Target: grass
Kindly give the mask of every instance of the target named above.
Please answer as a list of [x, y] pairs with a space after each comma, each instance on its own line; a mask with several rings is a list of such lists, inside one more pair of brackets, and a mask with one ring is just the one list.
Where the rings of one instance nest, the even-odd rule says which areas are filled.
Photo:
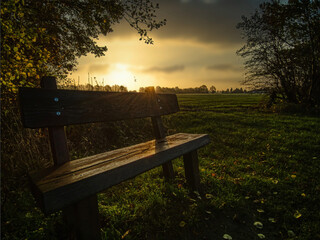
[[[201, 193], [190, 192], [186, 186], [182, 158], [174, 161], [176, 177], [171, 183], [164, 182], [161, 176], [161, 168], [157, 168], [105, 191], [98, 196], [103, 239], [222, 239], [227, 234], [234, 239], [313, 239], [320, 239], [320, 121], [319, 117], [293, 114], [280, 114], [265, 110], [259, 106], [264, 97], [260, 95], [178, 95], [181, 112], [164, 118], [169, 133], [179, 132], [200, 133], [209, 133], [212, 142], [199, 151], [201, 182], [202, 189]], [[65, 235], [65, 230], [59, 213], [46, 217], [37, 209], [27, 188], [17, 187], [2, 203], [2, 239], [62, 239]]]

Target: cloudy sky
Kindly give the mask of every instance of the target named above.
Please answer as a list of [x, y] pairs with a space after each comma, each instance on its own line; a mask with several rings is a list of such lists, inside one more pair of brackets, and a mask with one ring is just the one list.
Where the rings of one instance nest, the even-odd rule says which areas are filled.
[[90, 55], [80, 58], [78, 69], [70, 77], [83, 84], [88, 83], [88, 76], [99, 84], [124, 85], [130, 90], [137, 90], [141, 87], [150, 86], [175, 87], [185, 88], [192, 87], [198, 87], [204, 84], [209, 87], [213, 85], [219, 90], [231, 88], [241, 87], [240, 82], [244, 79], [243, 60], [235, 53], [243, 44], [240, 30], [236, 29], [237, 23], [241, 21], [241, 15], [250, 16], [263, 0], [157, 0], [160, 6], [158, 17], [167, 19], [167, 25], [150, 33], [155, 45], [147, 45], [139, 40], [139, 35], [124, 22], [114, 27], [114, 32], [106, 37], [101, 37], [99, 41], [100, 45], [106, 45], [109, 49], [104, 57], [96, 58]]

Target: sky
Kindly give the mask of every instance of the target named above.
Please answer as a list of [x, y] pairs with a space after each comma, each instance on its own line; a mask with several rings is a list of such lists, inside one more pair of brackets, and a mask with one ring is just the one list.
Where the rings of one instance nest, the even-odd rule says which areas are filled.
[[88, 55], [79, 59], [79, 64], [76, 71], [72, 73], [71, 78], [83, 84], [88, 83], [88, 77], [100, 85], [124, 85], [130, 90], [137, 90], [141, 87], [151, 86], [172, 87], [187, 88], [205, 85], [209, 88], [214, 85], [218, 90], [245, 87], [240, 84], [244, 77], [243, 61], [235, 52], [244, 45], [240, 30], [236, 28], [237, 23], [241, 22], [241, 15], [251, 16], [263, 0], [158, 0], [160, 7], [157, 12], [158, 19], [167, 19], [167, 25], [157, 30], [153, 30], [150, 34], [154, 41], [154, 45], [148, 45], [139, 40], [139, 34], [124, 21], [114, 26], [114, 32], [106, 36], [101, 36], [98, 43], [107, 46], [108, 50], [104, 57], [96, 58], [92, 55]]

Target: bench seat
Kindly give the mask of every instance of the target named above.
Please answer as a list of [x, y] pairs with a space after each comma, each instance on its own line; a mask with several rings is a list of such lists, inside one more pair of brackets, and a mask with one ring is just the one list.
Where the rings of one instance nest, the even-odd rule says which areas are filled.
[[142, 173], [195, 150], [209, 143], [209, 136], [205, 134], [198, 134], [178, 133], [167, 137], [161, 140], [154, 140], [139, 144], [107, 152], [88, 157], [67, 162], [59, 166], [55, 166], [36, 173], [30, 174], [31, 183], [33, 192], [36, 197], [38, 202], [44, 213], [49, 213], [54, 212], [104, 190], [123, 181], [134, 177]]

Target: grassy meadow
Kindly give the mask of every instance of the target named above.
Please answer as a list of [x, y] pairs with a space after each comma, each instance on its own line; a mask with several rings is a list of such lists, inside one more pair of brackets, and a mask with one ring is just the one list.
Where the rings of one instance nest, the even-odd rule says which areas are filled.
[[[261, 239], [320, 239], [320, 117], [315, 115], [297, 114], [293, 112], [281, 113], [264, 109], [262, 103], [267, 100], [263, 95], [231, 94], [206, 94], [202, 95], [178, 95], [181, 112], [163, 118], [169, 134], [178, 132], [199, 133], [206, 133], [210, 135], [211, 143], [199, 151], [201, 182], [202, 192], [190, 192], [186, 186], [182, 159], [173, 160], [176, 176], [172, 182], [165, 182], [161, 176], [161, 168], [157, 168], [109, 189], [98, 195], [101, 226], [103, 239], [238, 239], [242, 240]], [[5, 200], [1, 198], [2, 207], [1, 234], [3, 239], [63, 239], [66, 235], [60, 212], [45, 217], [36, 206], [23, 177], [20, 186], [8, 191]], [[121, 146], [125, 140], [127, 145], [151, 138], [151, 129], [149, 120], [139, 120], [137, 130], [127, 130], [134, 123], [122, 123], [122, 141], [118, 141], [115, 147]], [[72, 150], [72, 155], [77, 158], [85, 154]], [[100, 142], [103, 136], [95, 135], [94, 140]], [[67, 129], [67, 134], [72, 135], [77, 130]], [[70, 143], [75, 148], [81, 144]]]

